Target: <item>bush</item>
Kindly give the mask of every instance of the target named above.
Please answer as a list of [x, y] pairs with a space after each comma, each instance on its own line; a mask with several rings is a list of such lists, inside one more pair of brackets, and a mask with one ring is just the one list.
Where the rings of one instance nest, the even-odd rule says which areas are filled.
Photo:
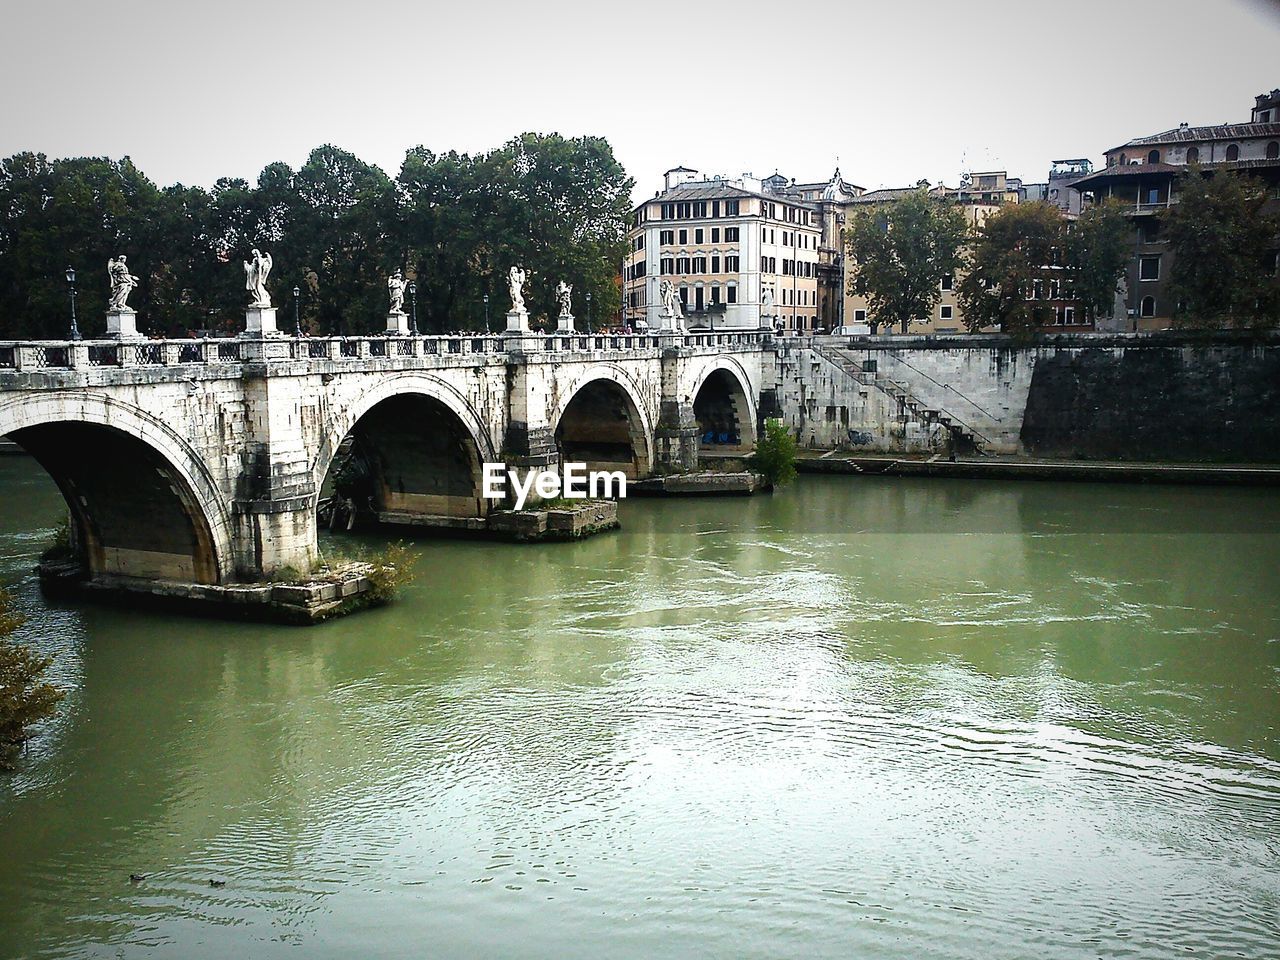
[[0, 587], [0, 769], [10, 769], [13, 752], [29, 739], [28, 727], [53, 715], [64, 693], [39, 679], [52, 662], [52, 658], [39, 656], [25, 646], [12, 642], [9, 638], [23, 622], [22, 616], [14, 611], [9, 593]]
[[766, 421], [764, 437], [759, 440], [751, 460], [752, 467], [763, 475], [767, 482], [774, 486], [784, 486], [796, 478], [797, 444], [781, 420], [771, 419]]

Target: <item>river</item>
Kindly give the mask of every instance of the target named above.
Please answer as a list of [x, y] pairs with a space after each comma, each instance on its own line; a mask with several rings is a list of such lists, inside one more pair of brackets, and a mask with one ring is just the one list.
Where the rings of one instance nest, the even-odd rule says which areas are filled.
[[580, 543], [536, 546], [422, 541], [416, 580], [394, 605], [310, 629], [243, 625], [43, 600], [29, 569], [63, 510], [56, 489], [27, 458], [0, 457], [0, 571], [29, 619], [19, 638], [57, 656], [54, 679], [70, 692], [13, 774], [0, 774], [0, 957], [669, 957], [1070, 958], [1275, 956], [1280, 949], [1280, 500], [1274, 490], [810, 477], [775, 495], [744, 500], [633, 500], [621, 504], [623, 530]]

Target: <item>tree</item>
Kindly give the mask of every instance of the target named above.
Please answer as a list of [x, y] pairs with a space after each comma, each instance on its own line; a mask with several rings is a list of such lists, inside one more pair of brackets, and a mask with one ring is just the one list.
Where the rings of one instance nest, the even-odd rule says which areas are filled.
[[1177, 325], [1195, 327], [1248, 326], [1273, 328], [1280, 320], [1280, 281], [1277, 277], [1276, 251], [1280, 241], [1280, 217], [1263, 211], [1267, 197], [1264, 183], [1224, 170], [1208, 176], [1195, 167], [1180, 179], [1180, 201], [1162, 216], [1173, 264], [1170, 291], [1177, 306], [1173, 314]]
[[1046, 300], [1052, 280], [1070, 280], [1054, 265], [1059, 261], [1066, 234], [1064, 217], [1056, 206], [1038, 201], [1006, 205], [985, 220], [972, 247], [968, 272], [958, 286], [957, 295], [968, 327], [973, 332], [987, 326], [998, 326], [1002, 332], [1023, 336], [1054, 320], [1054, 306]]
[[1086, 319], [1090, 321], [1110, 314], [1115, 302], [1117, 286], [1124, 275], [1131, 256], [1131, 228], [1125, 215], [1126, 205], [1120, 200], [1110, 198], [1103, 202], [1089, 206], [1066, 232], [1066, 260], [1074, 290]]
[[955, 273], [962, 263], [960, 250], [967, 232], [965, 217], [953, 204], [930, 197], [922, 187], [890, 205], [857, 214], [844, 234], [848, 253], [857, 265], [856, 285], [859, 290], [865, 289], [868, 299], [868, 317], [873, 326], [900, 323], [904, 334], [912, 321], [930, 316], [940, 297], [942, 281]]
[[783, 486], [796, 479], [797, 444], [781, 419], [767, 419], [765, 423], [765, 435], [758, 440], [755, 450], [751, 458], [752, 466], [762, 474], [768, 483], [774, 486]]
[[10, 769], [14, 751], [29, 739], [28, 727], [51, 716], [64, 693], [40, 679], [51, 663], [52, 657], [42, 657], [9, 639], [22, 623], [24, 618], [13, 610], [10, 594], [0, 587], [0, 769]]

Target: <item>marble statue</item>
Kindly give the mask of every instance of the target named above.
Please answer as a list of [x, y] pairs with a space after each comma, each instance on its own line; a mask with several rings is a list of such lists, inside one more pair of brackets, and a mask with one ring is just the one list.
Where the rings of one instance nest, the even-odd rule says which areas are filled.
[[129, 295], [139, 282], [139, 278], [129, 273], [124, 254], [118, 257], [109, 259], [107, 268], [110, 285], [108, 312], [117, 313], [128, 311], [127, 300]]
[[572, 316], [571, 308], [572, 286], [564, 281], [562, 279], [558, 284], [555, 291], [560, 310], [559, 316], [563, 318], [567, 318]]
[[402, 275], [398, 268], [388, 279], [387, 283], [390, 300], [389, 314], [399, 314], [404, 312], [403, 307], [404, 296], [407, 284]]
[[663, 280], [660, 289], [660, 294], [662, 302], [662, 310], [665, 315], [678, 319], [683, 319], [682, 310], [677, 288], [671, 280]]
[[270, 297], [266, 287], [266, 282], [273, 265], [272, 256], [268, 253], [262, 253], [257, 249], [253, 249], [251, 253], [251, 260], [243, 263], [246, 277], [246, 288], [253, 296], [250, 306], [257, 308], [271, 308]]
[[771, 286], [765, 285], [762, 290], [761, 309], [762, 315], [771, 315], [766, 312], [772, 310], [774, 303], [774, 293]]
[[527, 278], [527, 272], [519, 266], [512, 266], [509, 271], [508, 281], [509, 285], [509, 292], [512, 303], [512, 313], [526, 313], [522, 288]]

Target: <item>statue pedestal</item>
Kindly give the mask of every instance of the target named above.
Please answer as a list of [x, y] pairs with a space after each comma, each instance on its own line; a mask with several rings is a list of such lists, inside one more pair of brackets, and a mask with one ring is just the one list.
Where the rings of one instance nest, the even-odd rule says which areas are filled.
[[282, 335], [276, 325], [276, 309], [271, 307], [250, 306], [246, 312], [246, 328], [243, 336], [250, 338], [257, 338]]
[[571, 334], [575, 332], [574, 322], [576, 318], [571, 314], [565, 314], [563, 313], [559, 315], [557, 323], [557, 332]]
[[687, 332], [684, 323], [684, 317], [661, 311], [658, 316], [659, 322], [659, 328], [656, 332], [678, 334], [683, 334]]
[[386, 334], [392, 336], [404, 336], [409, 335], [410, 331], [408, 323], [408, 315], [402, 311], [392, 311], [387, 314]]
[[136, 328], [136, 312], [128, 308], [118, 311], [108, 311], [106, 316], [107, 322], [107, 338], [126, 340], [142, 339]]
[[510, 310], [506, 315], [507, 324], [506, 329], [507, 333], [530, 333], [528, 313], [526, 309]]

